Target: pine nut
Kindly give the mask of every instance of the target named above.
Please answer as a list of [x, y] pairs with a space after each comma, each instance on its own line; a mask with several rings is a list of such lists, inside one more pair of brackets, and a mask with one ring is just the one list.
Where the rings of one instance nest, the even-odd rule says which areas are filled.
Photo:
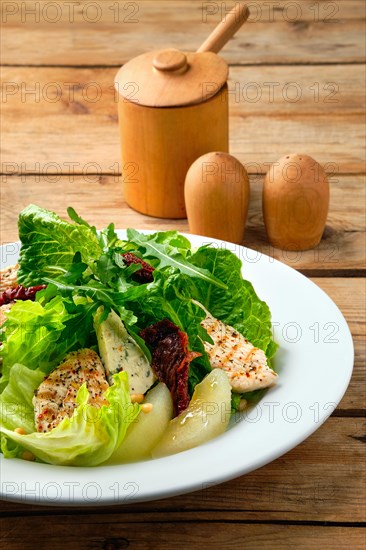
[[247, 408], [248, 404], [247, 400], [243, 399], [241, 399], [239, 403], [238, 410], [240, 412], [242, 412]]
[[142, 394], [131, 394], [130, 398], [132, 403], [137, 403], [141, 404], [144, 400], [144, 395]]
[[141, 409], [143, 413], [149, 413], [151, 412], [153, 408], [153, 404], [151, 403], [145, 403], [141, 405]]
[[21, 456], [23, 460], [32, 461], [36, 460], [34, 454], [29, 451], [24, 451]]
[[22, 428], [15, 428], [14, 431], [15, 432], [21, 435], [25, 435], [26, 433], [24, 429]]

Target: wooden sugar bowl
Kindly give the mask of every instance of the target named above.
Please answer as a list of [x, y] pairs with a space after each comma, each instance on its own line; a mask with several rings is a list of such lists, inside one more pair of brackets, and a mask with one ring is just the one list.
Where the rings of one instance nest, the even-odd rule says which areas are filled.
[[247, 19], [249, 12], [244, 4], [237, 3], [235, 9], [225, 17], [196, 53], [186, 53], [172, 49], [150, 52], [134, 58], [121, 68], [116, 77], [115, 84], [119, 99], [118, 104], [124, 195], [129, 206], [144, 214], [165, 218], [185, 218], [184, 185], [186, 173], [193, 162], [202, 155], [211, 151], [228, 151], [228, 91], [227, 87], [228, 65], [217, 53]]

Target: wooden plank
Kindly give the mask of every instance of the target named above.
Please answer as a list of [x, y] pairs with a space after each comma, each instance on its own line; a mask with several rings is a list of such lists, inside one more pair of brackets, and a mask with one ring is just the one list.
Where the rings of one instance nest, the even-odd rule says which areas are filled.
[[338, 412], [357, 409], [366, 409], [366, 387], [365, 383], [366, 367], [366, 323], [365, 319], [366, 301], [366, 280], [362, 278], [353, 280], [337, 278], [312, 278], [313, 282], [323, 289], [339, 307], [348, 323], [353, 337], [355, 350], [355, 361], [353, 374], [350, 384], [346, 393], [338, 407]]
[[[307, 152], [330, 171], [348, 173], [364, 172], [364, 141], [365, 131], [362, 115], [364, 100], [363, 92], [364, 72], [363, 67], [298, 67], [264, 67], [260, 69], [251, 67], [234, 68], [231, 75], [230, 88], [230, 122], [231, 152], [243, 162], [251, 173], [260, 174], [268, 171], [268, 164], [291, 152]], [[116, 99], [113, 86], [116, 69], [22, 68], [8, 68], [2, 71], [3, 113], [2, 172], [71, 173], [82, 173], [90, 168], [103, 173], [119, 173], [119, 141]], [[257, 94], [260, 101], [253, 102]]]
[[[361, 143], [363, 136], [363, 128], [361, 127], [359, 115], [345, 115], [341, 114], [332, 116], [322, 115], [310, 117], [300, 114], [291, 117], [247, 116], [243, 114], [239, 117], [232, 117], [230, 121], [231, 127], [231, 153], [237, 157], [243, 164], [258, 166], [260, 172], [265, 170], [266, 163], [272, 163], [288, 153], [305, 151], [322, 165], [333, 167], [340, 172], [349, 173], [362, 172], [364, 168], [363, 151]], [[347, 126], [350, 142], [346, 137], [344, 130]]]
[[[349, 527], [334, 527], [308, 526], [248, 524], [218, 522], [206, 524], [200, 524], [189, 522], [164, 522], [158, 525], [148, 522], [137, 529], [135, 525], [127, 524], [120, 520], [114, 521], [110, 525], [108, 517], [104, 517], [96, 523], [90, 523], [88, 516], [76, 519], [72, 516], [52, 518], [52, 527], [51, 534], [46, 532], [45, 526], [41, 523], [42, 518], [27, 519], [24, 523], [20, 520], [14, 521], [14, 528], [9, 527], [4, 530], [4, 541], [8, 550], [32, 550], [36, 547], [40, 550], [47, 550], [51, 548], [64, 550], [65, 546], [70, 550], [99, 550], [109, 549], [170, 550], [175, 547], [190, 547], [200, 550], [205, 550], [209, 547], [217, 550], [242, 548], [256, 550], [260, 544], [267, 548], [282, 550], [294, 548], [299, 550], [320, 547], [325, 550], [341, 549], [365, 550], [364, 541], [365, 533], [360, 529], [353, 529]], [[21, 530], [26, 528], [26, 534], [20, 535]]]
[[[68, 206], [72, 205], [83, 216], [100, 229], [112, 221], [120, 228], [133, 227], [145, 229], [162, 229], [175, 228], [182, 231], [188, 231], [188, 224], [186, 220], [172, 220], [152, 218], [138, 213], [128, 207], [123, 199], [121, 178], [117, 176], [77, 175], [63, 176], [57, 175], [2, 176], [0, 191], [2, 210], [0, 225], [0, 242], [13, 242], [17, 240], [17, 220], [19, 212], [28, 204], [32, 202], [55, 211], [64, 216]], [[251, 197], [246, 234], [244, 244], [250, 248], [269, 255], [297, 269], [327, 273], [337, 271], [351, 271], [355, 269], [365, 269], [364, 199], [365, 195], [365, 185], [363, 176], [335, 176], [331, 181], [331, 201], [326, 231], [320, 244], [316, 249], [298, 253], [284, 251], [271, 247], [266, 238], [261, 209], [261, 194], [263, 177], [255, 176], [250, 177]], [[353, 200], [357, 195], [358, 201]]]
[[231, 116], [252, 116], [267, 115], [281, 117], [292, 118], [298, 114], [305, 115], [336, 115], [340, 110], [345, 114], [362, 114], [364, 110], [364, 82], [365, 70], [363, 66], [351, 65], [343, 65], [325, 66], [273, 66], [230, 67], [229, 89]]
[[[202, 481], [202, 490], [189, 494], [149, 503], [128, 504], [103, 508], [99, 506], [89, 508], [77, 507], [72, 510], [64, 507], [49, 508], [40, 506], [0, 501], [0, 511], [11, 516], [4, 524], [3, 532], [16, 537], [23, 536], [28, 532], [27, 525], [32, 523], [40, 529], [30, 529], [32, 533], [40, 533], [42, 523], [49, 534], [50, 523], [55, 536], [61, 533], [62, 525], [68, 524], [73, 513], [76, 517], [76, 523], [80, 522], [80, 535], [86, 535], [86, 523], [93, 534], [93, 524], [98, 529], [107, 522], [112, 525], [125, 522], [133, 523], [135, 532], [140, 531], [147, 522], [153, 522], [156, 532], [161, 522], [212, 522], [206, 529], [215, 529], [215, 522], [225, 521], [238, 523], [254, 521], [263, 522], [279, 521], [292, 522], [363, 522], [365, 517], [364, 421], [358, 418], [335, 418], [331, 417], [322, 427], [303, 443], [279, 459], [254, 472], [217, 486], [210, 484], [210, 468], [208, 463], [207, 479]], [[18, 522], [22, 522], [23, 529], [17, 530]], [[243, 441], [243, 453], [246, 446]]]
[[[311, 66], [269, 66], [231, 67], [229, 82], [230, 116], [251, 115], [270, 115], [292, 117], [300, 112], [307, 115], [336, 114], [341, 110], [345, 114], [362, 114], [364, 109], [364, 82], [365, 70], [363, 66], [353, 65], [333, 65]], [[83, 115], [116, 115], [115, 103], [117, 99], [113, 86], [117, 68], [92, 69], [60, 68], [3, 67], [1, 76], [2, 84], [2, 108], [8, 117], [13, 118], [21, 108], [29, 107], [29, 117], [34, 118], [45, 112], [49, 116], [66, 114]]]
[[[105, 0], [91, 3], [86, 0], [75, 2], [53, 2], [52, 5], [18, 0], [1, 4], [3, 27], [1, 43], [4, 64], [58, 65], [118, 65], [145, 51], [170, 46], [190, 51], [197, 48], [235, 2], [203, 2], [199, 0], [163, 0], [159, 2], [143, 0], [133, 2]], [[260, 1], [248, 2], [251, 6], [251, 19], [224, 50], [223, 55], [228, 62], [237, 64], [335, 62], [361, 62], [365, 58], [359, 45], [362, 41], [364, 32], [363, 19], [365, 15], [363, 0], [339, 0], [335, 2], [304, 0], [290, 3], [283, 0], [275, 2]]]
[[[246, 244], [308, 273], [335, 274], [343, 271], [353, 275], [364, 267], [364, 179], [344, 174], [364, 172], [364, 130], [362, 126], [364, 69], [360, 66], [304, 66], [310, 63], [359, 63], [364, 59], [361, 43], [365, 5], [363, 0], [273, 2], [273, 23], [266, 21], [268, 1], [262, 0], [251, 3], [262, 10], [259, 21], [247, 25], [222, 53], [229, 62], [241, 65], [299, 63], [304, 67], [231, 67], [232, 152], [250, 167], [252, 194]], [[188, 544], [196, 548], [257, 548], [260, 543], [266, 548], [365, 548], [365, 535], [358, 523], [365, 520], [364, 424], [361, 418], [332, 418], [302, 445], [262, 469], [217, 487], [210, 487], [209, 479], [197, 493], [151, 503], [103, 508], [56, 509], [0, 502], [0, 511], [9, 516], [0, 526], [2, 540], [7, 548], [95, 548], [172, 548]], [[6, 168], [9, 173], [28, 171], [40, 172], [42, 176], [4, 177], [1, 183], [1, 242], [15, 240], [18, 209], [32, 201], [61, 212], [72, 203], [81, 214], [100, 227], [112, 219], [120, 226], [187, 229], [187, 221], [149, 219], [129, 209], [123, 201], [119, 172], [118, 132], [112, 85], [115, 70], [83, 70], [57, 69], [42, 72], [20, 68], [6, 70], [4, 82], [18, 84], [21, 88], [3, 104], [5, 114], [3, 128], [3, 162], [14, 163]], [[67, 20], [63, 6], [60, 23], [48, 23], [43, 14], [38, 24], [28, 15], [22, 24], [22, 10], [34, 6], [35, 2], [1, 2], [1, 10], [19, 6], [21, 11], [5, 23], [1, 45], [4, 64], [119, 65], [146, 49], [173, 46], [193, 50], [221, 18], [220, 7], [230, 7], [234, 2], [203, 2], [199, 0], [118, 2], [121, 18], [131, 17], [137, 5], [138, 23], [113, 22], [112, 0], [99, 1], [103, 16], [98, 24], [85, 21], [82, 11], [89, 1], [78, 2], [74, 24]], [[324, 239], [318, 249], [297, 255], [271, 249], [266, 241], [261, 214], [261, 180], [267, 164], [294, 150], [310, 153], [322, 163], [334, 163], [343, 176], [332, 176], [331, 207]], [[365, 361], [364, 280], [319, 278], [314, 280], [336, 301], [349, 322], [355, 343], [355, 369], [351, 384], [336, 413], [354, 415], [365, 407], [364, 365]], [[85, 100], [85, 85], [95, 81], [103, 92], [100, 101]], [[43, 98], [45, 84], [61, 84], [61, 97], [54, 102], [52, 96]], [[41, 92], [39, 104], [29, 93], [22, 102], [22, 82], [30, 89], [39, 83]], [[71, 175], [93, 170], [89, 162], [110, 176]], [[65, 92], [67, 82], [75, 82], [75, 101], [70, 100]], [[202, 20], [202, 7], [218, 7], [217, 12]], [[294, 102], [283, 96], [300, 89], [302, 98]], [[297, 6], [301, 6], [301, 15], [286, 21]], [[274, 99], [270, 99], [268, 82], [274, 87]], [[323, 20], [328, 17], [341, 19], [338, 23]], [[251, 100], [259, 89], [261, 101]]]

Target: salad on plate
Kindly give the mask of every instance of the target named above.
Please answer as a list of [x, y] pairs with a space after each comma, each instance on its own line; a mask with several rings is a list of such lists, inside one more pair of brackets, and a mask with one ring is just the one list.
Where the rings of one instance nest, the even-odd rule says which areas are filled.
[[224, 433], [233, 412], [242, 410], [276, 382], [277, 375], [270, 364], [277, 347], [272, 337], [271, 315], [268, 306], [257, 296], [251, 283], [243, 278], [241, 260], [229, 250], [208, 244], [194, 249], [187, 237], [175, 231], [146, 234], [130, 228], [122, 239], [112, 224], [99, 232], [72, 209], [68, 208], [69, 222], [38, 206], [30, 205], [21, 212], [18, 223], [21, 246], [18, 264], [1, 270], [0, 293], [0, 423], [1, 451], [5, 458], [18, 458], [60, 465], [85, 466], [123, 463], [160, 457], [190, 449]]

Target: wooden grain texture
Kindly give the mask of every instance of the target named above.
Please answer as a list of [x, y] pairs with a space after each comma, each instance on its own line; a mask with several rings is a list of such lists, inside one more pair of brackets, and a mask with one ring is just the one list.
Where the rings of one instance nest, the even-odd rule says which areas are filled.
[[[84, 176], [70, 174], [69, 176], [54, 175], [2, 176], [0, 190], [2, 209], [0, 224], [0, 239], [2, 243], [16, 241], [18, 237], [17, 230], [17, 220], [19, 212], [28, 204], [32, 202], [54, 211], [65, 217], [67, 207], [72, 206], [90, 222], [100, 228], [113, 221], [118, 228], [134, 227], [145, 229], [163, 229], [173, 228], [188, 232], [187, 220], [171, 220], [148, 217], [138, 213], [127, 206], [123, 198], [121, 177], [115, 176], [106, 176], [90, 175], [86, 172]], [[336, 176], [331, 178], [330, 208], [325, 233], [320, 244], [316, 249], [302, 252], [287, 252], [271, 247], [266, 239], [261, 207], [262, 186], [263, 176], [250, 176], [251, 197], [244, 245], [275, 258], [295, 268], [312, 273], [321, 273], [326, 274], [334, 271], [348, 273], [355, 269], [361, 270], [365, 269], [365, 179], [362, 175]]]
[[[253, 521], [264, 522], [332, 522], [357, 524], [365, 520], [365, 503], [363, 495], [366, 474], [364, 467], [364, 420], [359, 418], [335, 418], [331, 417], [310, 438], [282, 457], [262, 468], [251, 473], [215, 487], [210, 481], [210, 470], [208, 464], [207, 479], [202, 481], [202, 490], [185, 495], [148, 503], [132, 503], [104, 508], [100, 506], [68, 508], [62, 507], [48, 507], [0, 500], [0, 512], [9, 516], [4, 522], [3, 535], [19, 537], [16, 527], [19, 521], [25, 522], [22, 537], [27, 532], [26, 524], [44, 521], [43, 516], [53, 516], [52, 524], [56, 534], [74, 513], [79, 524], [84, 524], [82, 534], [74, 533], [78, 541], [85, 533], [85, 523], [92, 529], [92, 524], [114, 524], [120, 522], [135, 524], [135, 530], [139, 531], [145, 522], [153, 521], [157, 526], [160, 522], [201, 522], [208, 523], [207, 531], [213, 528], [215, 523], [220, 521], [240, 523]], [[57, 518], [61, 513], [62, 517], [57, 525]], [[90, 478], [97, 481], [97, 477]]]
[[[1, 3], [3, 27], [1, 42], [3, 63], [19, 65], [118, 65], [145, 51], [170, 47], [191, 51], [195, 51], [235, 2], [203, 2], [199, 0], [168, 0], [157, 2], [146, 0], [132, 2], [105, 0], [94, 2], [100, 8], [87, 8], [88, 0], [79, 1], [75, 9], [68, 7], [65, 1], [63, 9], [49, 8], [43, 11], [41, 2], [33, 15], [28, 11], [36, 4], [31, 1], [23, 2], [17, 1]], [[359, 46], [363, 40], [365, 9], [363, 0], [338, 0], [334, 2], [306, 0], [291, 3], [285, 1], [269, 2], [261, 1], [252, 2], [252, 14], [249, 22], [223, 50], [223, 55], [228, 62], [237, 64], [286, 63], [326, 63], [362, 62], [365, 54]], [[14, 14], [10, 12], [9, 4], [13, 6]]]
[[[230, 118], [230, 152], [245, 164], [250, 173], [265, 173], [270, 163], [289, 153], [306, 153], [313, 157], [330, 172], [357, 173], [365, 171], [365, 128], [361, 114], [364, 103], [364, 67], [323, 67], [313, 66], [300, 68], [280, 67], [237, 67], [232, 70], [229, 86]], [[117, 69], [24, 68], [4, 67], [2, 73], [2, 117], [3, 137], [1, 145], [2, 155], [2, 172], [81, 173], [85, 170], [106, 173], [117, 173], [121, 170], [117, 113], [117, 100], [113, 84]], [[135, 91], [132, 84], [131, 95]]]
[[40, 537], [31, 534], [44, 529], [41, 518], [14, 522], [14, 527], [17, 531], [28, 529], [25, 537], [14, 533], [5, 539], [7, 550], [33, 550], [36, 546], [38, 550], [58, 549], [83, 550], [121, 550], [126, 548], [144, 550], [169, 550], [174, 547], [190, 547], [200, 550], [211, 548], [219, 550], [235, 550], [242, 548], [256, 550], [260, 544], [265, 548], [282, 550], [296, 548], [302, 550], [319, 547], [325, 550], [332, 550], [336, 548], [342, 550], [365, 550], [364, 541], [365, 533], [360, 529], [352, 529], [348, 527], [332, 527], [281, 525], [241, 524], [237, 522], [227, 523], [219, 521], [210, 524], [181, 521], [177, 524], [173, 522], [162, 522], [157, 524], [147, 521], [142, 527], [120, 521], [114, 521], [110, 525], [108, 516], [103, 518], [96, 523], [90, 523], [90, 517], [86, 516], [80, 520], [73, 536], [68, 517], [52, 518], [52, 531], [48, 536]]
[[[328, 65], [293, 66], [266, 66], [230, 67], [229, 79], [230, 114], [236, 116], [243, 114], [262, 115], [292, 116], [303, 113], [308, 116], [322, 114], [335, 115], [341, 110], [343, 114], [362, 115], [364, 108], [364, 84], [365, 68], [361, 65], [340, 65]], [[19, 116], [19, 112], [26, 104], [29, 109], [28, 118], [34, 118], [43, 113], [47, 116], [74, 115], [83, 115], [104, 116], [116, 114], [117, 95], [114, 89], [114, 81], [119, 68], [83, 68], [57, 67], [53, 68], [9, 67], [2, 67], [1, 77], [2, 109], [11, 123]], [[135, 90], [131, 87], [125, 95], [133, 99]]]
[[191, 105], [166, 108], [153, 108], [140, 105], [133, 102], [119, 101], [120, 134], [121, 138], [121, 157], [123, 166], [132, 168], [134, 174], [124, 180], [124, 190], [127, 203], [137, 210], [145, 214], [167, 218], [186, 218], [184, 191], [185, 176], [193, 162], [204, 154], [213, 150], [228, 151], [229, 141], [228, 100], [227, 88], [225, 84], [220, 91], [206, 101]]
[[231, 115], [237, 116], [249, 114], [253, 116], [264, 115], [274, 115], [280, 117], [293, 117], [300, 114], [309, 116], [322, 114], [330, 117], [339, 114], [359, 114], [363, 113], [364, 107], [363, 85], [365, 69], [362, 65], [338, 65], [329, 66], [322, 65], [282, 67], [272, 66], [230, 67], [229, 87], [231, 103]]
[[[166, 49], [159, 52], [148, 52], [137, 57], [121, 67], [115, 79], [117, 91], [124, 100], [124, 104], [132, 103], [138, 107], [152, 107], [157, 108], [191, 106], [200, 104], [211, 99], [216, 99], [217, 93], [227, 82], [229, 69], [227, 63], [220, 57], [210, 52], [185, 54], [178, 50]], [[206, 83], [212, 84], [208, 87]]]
[[340, 411], [353, 410], [357, 409], [361, 410], [366, 408], [366, 387], [365, 383], [366, 369], [366, 321], [365, 317], [366, 305], [366, 280], [362, 278], [357, 279], [339, 278], [313, 278], [312, 280], [326, 292], [338, 306], [342, 312], [348, 324], [353, 338], [355, 351], [355, 358], [354, 369], [351, 381], [347, 391], [337, 409]]

